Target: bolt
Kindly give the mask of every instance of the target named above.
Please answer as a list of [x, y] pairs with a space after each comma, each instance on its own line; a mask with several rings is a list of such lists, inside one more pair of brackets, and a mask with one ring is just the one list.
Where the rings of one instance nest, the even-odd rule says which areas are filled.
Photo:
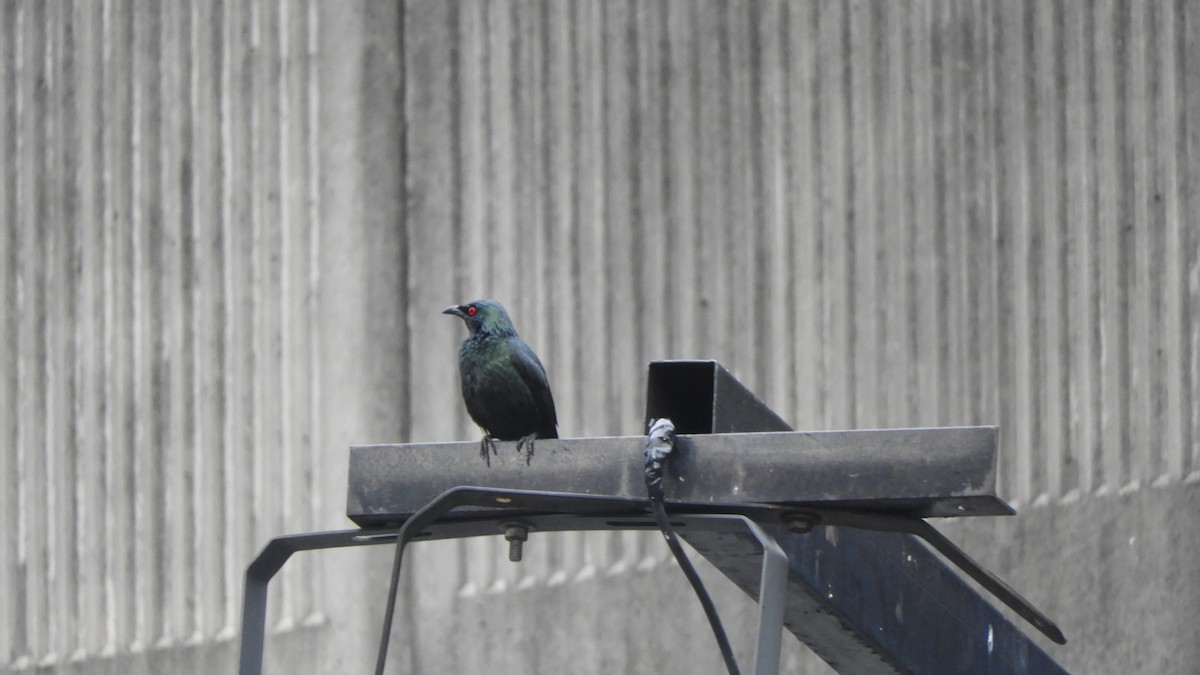
[[505, 538], [510, 543], [509, 556], [510, 562], [521, 562], [523, 554], [523, 544], [526, 540], [528, 536], [528, 527], [524, 525], [515, 523], [504, 524]]

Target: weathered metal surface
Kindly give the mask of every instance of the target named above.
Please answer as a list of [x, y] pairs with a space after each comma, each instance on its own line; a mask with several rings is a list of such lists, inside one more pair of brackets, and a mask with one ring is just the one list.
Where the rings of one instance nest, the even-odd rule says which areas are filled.
[[[875, 532], [817, 525], [809, 534], [790, 534], [784, 525], [771, 525], [768, 529], [790, 554], [785, 626], [835, 669], [844, 673], [879, 673], [1004, 672], [1057, 673], [1064, 672], [1045, 652], [937, 556], [911, 536], [894, 532]], [[719, 411], [734, 407], [769, 431], [787, 427], [783, 420], [771, 421], [773, 413], [725, 370], [712, 361], [653, 362], [649, 369], [647, 417], [672, 417], [683, 412], [692, 419], [711, 418], [715, 431], [738, 424], [736, 413], [723, 417]], [[725, 536], [696, 532], [680, 533], [695, 548], [748, 594], [755, 591], [754, 567]], [[711, 403], [708, 413], [697, 412], [696, 374], [707, 371], [713, 379]]]
[[[666, 498], [674, 504], [714, 505], [756, 503], [800, 503], [850, 506], [870, 504], [871, 509], [919, 514], [923, 516], [1008, 515], [1012, 511], [994, 496], [996, 429], [988, 427], [971, 428], [730, 434], [682, 436], [665, 479]], [[616, 437], [592, 439], [540, 439], [529, 466], [511, 443], [498, 443], [500, 454], [488, 466], [480, 459], [478, 442], [435, 444], [357, 446], [351, 449], [347, 515], [359, 525], [393, 522], [419, 509], [444, 490], [461, 485], [609, 495], [639, 499], [646, 498], [642, 472], [644, 437]]]
[[[785, 627], [840, 673], [1066, 673], [1042, 648], [914, 537], [896, 533], [881, 533], [842, 527], [819, 527], [806, 536], [791, 535], [783, 524], [763, 526], [781, 544], [789, 557], [789, 579], [785, 609]], [[718, 534], [687, 530], [687, 541], [747, 593], [757, 593], [756, 563], [729, 540], [737, 534]]]

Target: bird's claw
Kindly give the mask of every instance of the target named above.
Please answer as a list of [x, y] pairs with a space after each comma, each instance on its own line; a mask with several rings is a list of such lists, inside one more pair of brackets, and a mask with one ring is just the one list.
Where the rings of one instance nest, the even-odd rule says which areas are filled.
[[498, 454], [494, 440], [489, 436], [486, 435], [482, 437], [480, 445], [480, 454], [485, 460], [488, 467], [490, 467], [490, 458], [491, 454]]
[[534, 453], [534, 441], [536, 437], [536, 434], [531, 434], [518, 440], [517, 445], [517, 450], [519, 454], [524, 447], [525, 451], [525, 457], [527, 466], [531, 464], [531, 460]]

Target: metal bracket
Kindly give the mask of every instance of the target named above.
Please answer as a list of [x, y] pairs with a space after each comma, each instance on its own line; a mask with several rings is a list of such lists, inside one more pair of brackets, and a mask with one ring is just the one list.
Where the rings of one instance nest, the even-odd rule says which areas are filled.
[[[592, 495], [460, 486], [446, 491], [408, 519], [399, 530], [375, 673], [382, 675], [386, 664], [404, 549], [411, 539], [453, 509], [464, 506], [530, 510], [535, 512], [575, 514], [622, 512], [630, 506], [627, 501]], [[716, 532], [729, 532], [731, 524], [749, 532], [763, 550], [763, 561], [759, 587], [760, 612], [754, 671], [755, 675], [772, 675], [778, 672], [782, 630], [784, 589], [786, 584], [787, 556], [771, 536], [746, 516], [734, 514], [671, 514], [691, 527]]]
[[[447, 491], [412, 516], [398, 529], [364, 529], [282, 536], [271, 540], [247, 570], [243, 611], [239, 669], [241, 675], [261, 674], [269, 581], [296, 551], [395, 543], [396, 549], [375, 673], [382, 673], [387, 657], [404, 548], [415, 539], [445, 539], [495, 533], [494, 523], [510, 521], [513, 509], [534, 515], [521, 519], [533, 523], [548, 522], [538, 530], [561, 531], [571, 529], [594, 530], [646, 529], [654, 523], [643, 508], [631, 513], [629, 500], [592, 495], [460, 486]], [[788, 567], [788, 556], [770, 534], [744, 514], [696, 513], [671, 513], [671, 517], [682, 529], [723, 534], [749, 534], [764, 556], [758, 581], [759, 620], [753, 674], [758, 675], [778, 674]], [[486, 517], [435, 525], [451, 510], [467, 506], [502, 510]]]
[[272, 538], [246, 570], [245, 579], [239, 659], [239, 672], [243, 675], [260, 675], [262, 668], [266, 614], [269, 582], [295, 552], [388, 543], [394, 539], [396, 530], [374, 530], [352, 529], [346, 530], [286, 535]]

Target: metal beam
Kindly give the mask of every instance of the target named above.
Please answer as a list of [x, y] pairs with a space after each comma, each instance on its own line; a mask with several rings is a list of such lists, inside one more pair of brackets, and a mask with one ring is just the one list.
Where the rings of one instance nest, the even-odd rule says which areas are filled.
[[[1011, 509], [995, 496], [996, 430], [992, 427], [730, 434], [680, 436], [664, 484], [668, 500], [677, 507], [710, 508], [751, 503], [851, 507], [924, 516], [1011, 515]], [[643, 458], [644, 436], [628, 437], [538, 440], [535, 454], [528, 465], [512, 443], [498, 443], [499, 453], [488, 466], [479, 456], [479, 442], [356, 446], [351, 449], [347, 515], [360, 526], [398, 523], [449, 488], [459, 485], [604, 495], [644, 501]], [[722, 397], [737, 395], [727, 382], [720, 391]]]
[[[836, 670], [845, 673], [1066, 673], [1052, 658], [930, 550], [909, 534], [817, 525], [808, 534], [795, 534], [782, 524], [764, 524], [789, 555], [789, 574], [784, 625]], [[714, 361], [652, 362], [649, 372], [647, 416], [685, 420], [689, 433], [701, 433], [703, 424], [713, 433], [748, 430], [751, 425], [762, 431], [784, 431], [788, 426]], [[754, 595], [756, 568], [736, 553], [728, 535], [683, 531], [682, 536], [743, 590]], [[893, 456], [884, 453], [871, 458], [872, 463], [889, 463]]]

